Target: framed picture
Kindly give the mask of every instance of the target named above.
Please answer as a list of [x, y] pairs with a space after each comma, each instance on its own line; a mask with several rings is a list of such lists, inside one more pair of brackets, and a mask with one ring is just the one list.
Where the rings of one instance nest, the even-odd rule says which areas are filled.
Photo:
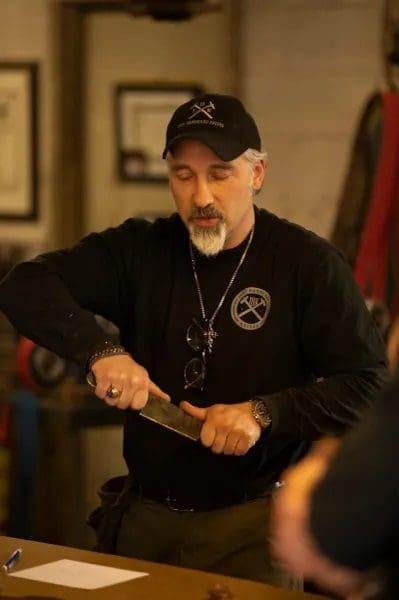
[[167, 168], [165, 162], [162, 158], [166, 129], [172, 114], [177, 107], [191, 98], [202, 93], [201, 89], [195, 85], [189, 86], [167, 86], [135, 85], [117, 85], [115, 100], [116, 108], [117, 160], [119, 178], [124, 181], [147, 182], [163, 182], [167, 180]]
[[0, 219], [19, 220], [31, 220], [37, 218], [37, 74], [38, 68], [36, 63], [8, 63], [0, 62]]

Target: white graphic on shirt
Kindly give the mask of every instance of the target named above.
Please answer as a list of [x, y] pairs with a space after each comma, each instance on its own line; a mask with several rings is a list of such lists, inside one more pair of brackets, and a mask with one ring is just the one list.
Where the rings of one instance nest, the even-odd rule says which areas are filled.
[[269, 313], [271, 305], [271, 298], [268, 292], [260, 288], [252, 287], [248, 287], [237, 294], [233, 300], [231, 306], [231, 315], [234, 322], [240, 327], [247, 330], [256, 330], [263, 326]]

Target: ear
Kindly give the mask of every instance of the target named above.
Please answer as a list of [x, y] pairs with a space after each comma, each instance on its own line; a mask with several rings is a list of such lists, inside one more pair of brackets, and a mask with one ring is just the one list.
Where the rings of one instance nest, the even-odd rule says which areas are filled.
[[253, 172], [252, 188], [254, 191], [258, 191], [261, 189], [265, 176], [266, 172], [266, 168], [265, 163], [263, 160], [259, 160], [254, 167]]

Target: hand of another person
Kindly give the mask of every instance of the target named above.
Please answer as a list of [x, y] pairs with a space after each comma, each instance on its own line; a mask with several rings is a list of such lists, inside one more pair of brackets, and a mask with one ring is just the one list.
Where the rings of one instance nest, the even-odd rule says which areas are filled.
[[389, 331], [387, 341], [387, 353], [389, 369], [393, 374], [399, 365], [399, 317], [396, 317]]
[[[109, 405], [115, 406], [120, 409], [133, 408], [131, 409], [139, 410], [144, 407], [147, 402], [149, 394], [154, 394], [168, 401], [170, 397], [157, 386], [150, 378], [146, 369], [133, 360], [131, 356], [127, 354], [103, 357], [95, 361], [91, 368], [96, 383], [95, 394]], [[108, 397], [107, 392], [112, 387], [121, 393], [116, 397]]]
[[312, 494], [317, 483], [324, 475], [331, 459], [338, 447], [339, 443], [336, 439], [326, 439], [316, 444], [308, 456], [294, 467], [286, 471], [282, 477], [285, 485], [275, 494], [272, 522], [273, 549], [275, 554], [285, 568], [296, 575], [304, 577], [323, 587], [342, 595], [358, 591], [364, 583], [365, 579], [364, 575], [341, 565], [336, 564], [321, 553], [310, 531], [309, 519]]
[[261, 427], [254, 418], [251, 411], [251, 402], [245, 402], [231, 405], [221, 404], [216, 404], [206, 408], [201, 408], [194, 406], [186, 401], [184, 401], [179, 404], [184, 411], [204, 422], [201, 432], [201, 441], [203, 445], [209, 448], [216, 454], [237, 455], [244, 455], [259, 439], [262, 431]]

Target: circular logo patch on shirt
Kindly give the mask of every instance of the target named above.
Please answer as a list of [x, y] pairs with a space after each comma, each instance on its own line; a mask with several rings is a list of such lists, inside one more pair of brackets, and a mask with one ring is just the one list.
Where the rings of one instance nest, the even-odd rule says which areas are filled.
[[271, 302], [271, 298], [269, 293], [262, 289], [254, 287], [248, 287], [238, 293], [231, 303], [231, 315], [234, 322], [240, 327], [247, 330], [255, 330], [260, 328], [265, 322], [270, 310]]

